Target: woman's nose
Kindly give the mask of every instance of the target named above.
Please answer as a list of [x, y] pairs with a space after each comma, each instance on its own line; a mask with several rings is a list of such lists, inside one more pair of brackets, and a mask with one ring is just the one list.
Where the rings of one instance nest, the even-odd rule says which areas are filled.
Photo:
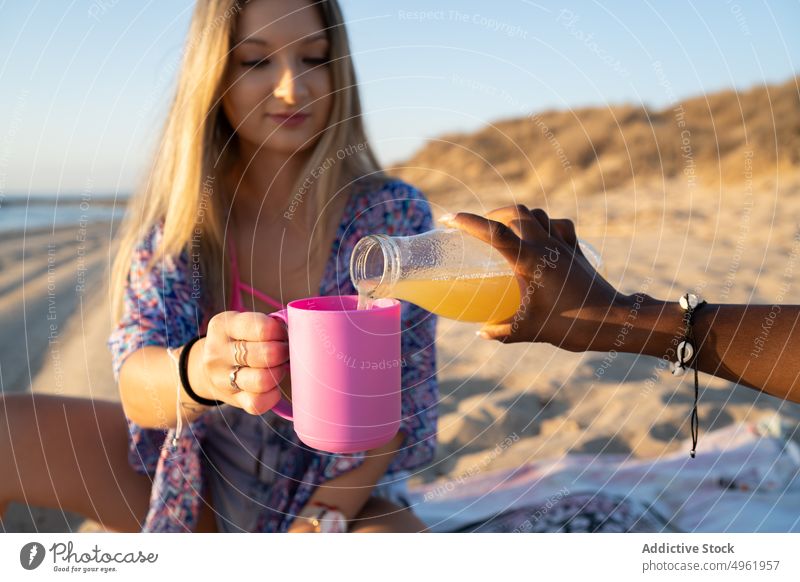
[[284, 67], [280, 74], [280, 77], [276, 85], [274, 92], [275, 97], [284, 100], [287, 104], [294, 105], [303, 101], [308, 94], [307, 88], [303, 79], [298, 77], [295, 70], [290, 67]]

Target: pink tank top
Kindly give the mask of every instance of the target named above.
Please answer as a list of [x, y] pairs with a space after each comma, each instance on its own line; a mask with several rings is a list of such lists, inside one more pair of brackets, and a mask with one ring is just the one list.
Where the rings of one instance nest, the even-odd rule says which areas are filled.
[[242, 291], [246, 292], [278, 310], [283, 309], [283, 304], [258, 290], [242, 282], [240, 278], [236, 254], [235, 245], [232, 238], [228, 238], [228, 245], [231, 264], [231, 274], [233, 286], [232, 295], [229, 308], [236, 311], [245, 311], [246, 309], [241, 296]]

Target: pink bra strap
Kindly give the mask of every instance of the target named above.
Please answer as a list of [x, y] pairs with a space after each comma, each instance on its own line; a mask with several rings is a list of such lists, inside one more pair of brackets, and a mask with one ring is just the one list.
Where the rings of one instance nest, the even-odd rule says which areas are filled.
[[283, 304], [275, 300], [269, 296], [252, 287], [243, 283], [239, 282], [239, 288], [248, 292], [257, 298], [271, 306], [279, 310], [284, 308]]
[[241, 299], [238, 293], [240, 290], [244, 290], [267, 304], [280, 310], [284, 308], [284, 305], [278, 301], [246, 284], [242, 283], [239, 274], [238, 264], [234, 242], [232, 238], [228, 238], [228, 245], [231, 264], [231, 274], [234, 288], [236, 292], [234, 296], [232, 308], [237, 310], [243, 307]]

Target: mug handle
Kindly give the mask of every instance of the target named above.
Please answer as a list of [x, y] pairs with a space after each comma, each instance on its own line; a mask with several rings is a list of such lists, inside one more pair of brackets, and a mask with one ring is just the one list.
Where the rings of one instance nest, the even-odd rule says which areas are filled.
[[[292, 404], [285, 399], [282, 394], [278, 402], [271, 410], [279, 416], [285, 419], [292, 421], [293, 419], [293, 409]], [[280, 320], [288, 330], [288, 323], [287, 310], [283, 308], [282, 310], [268, 314], [268, 316]]]

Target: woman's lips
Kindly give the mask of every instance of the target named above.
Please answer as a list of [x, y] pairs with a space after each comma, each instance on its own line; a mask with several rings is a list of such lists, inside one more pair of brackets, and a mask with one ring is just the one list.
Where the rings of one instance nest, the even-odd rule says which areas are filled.
[[296, 127], [304, 123], [310, 116], [308, 113], [295, 113], [293, 114], [268, 114], [268, 117], [277, 124], [283, 127]]

